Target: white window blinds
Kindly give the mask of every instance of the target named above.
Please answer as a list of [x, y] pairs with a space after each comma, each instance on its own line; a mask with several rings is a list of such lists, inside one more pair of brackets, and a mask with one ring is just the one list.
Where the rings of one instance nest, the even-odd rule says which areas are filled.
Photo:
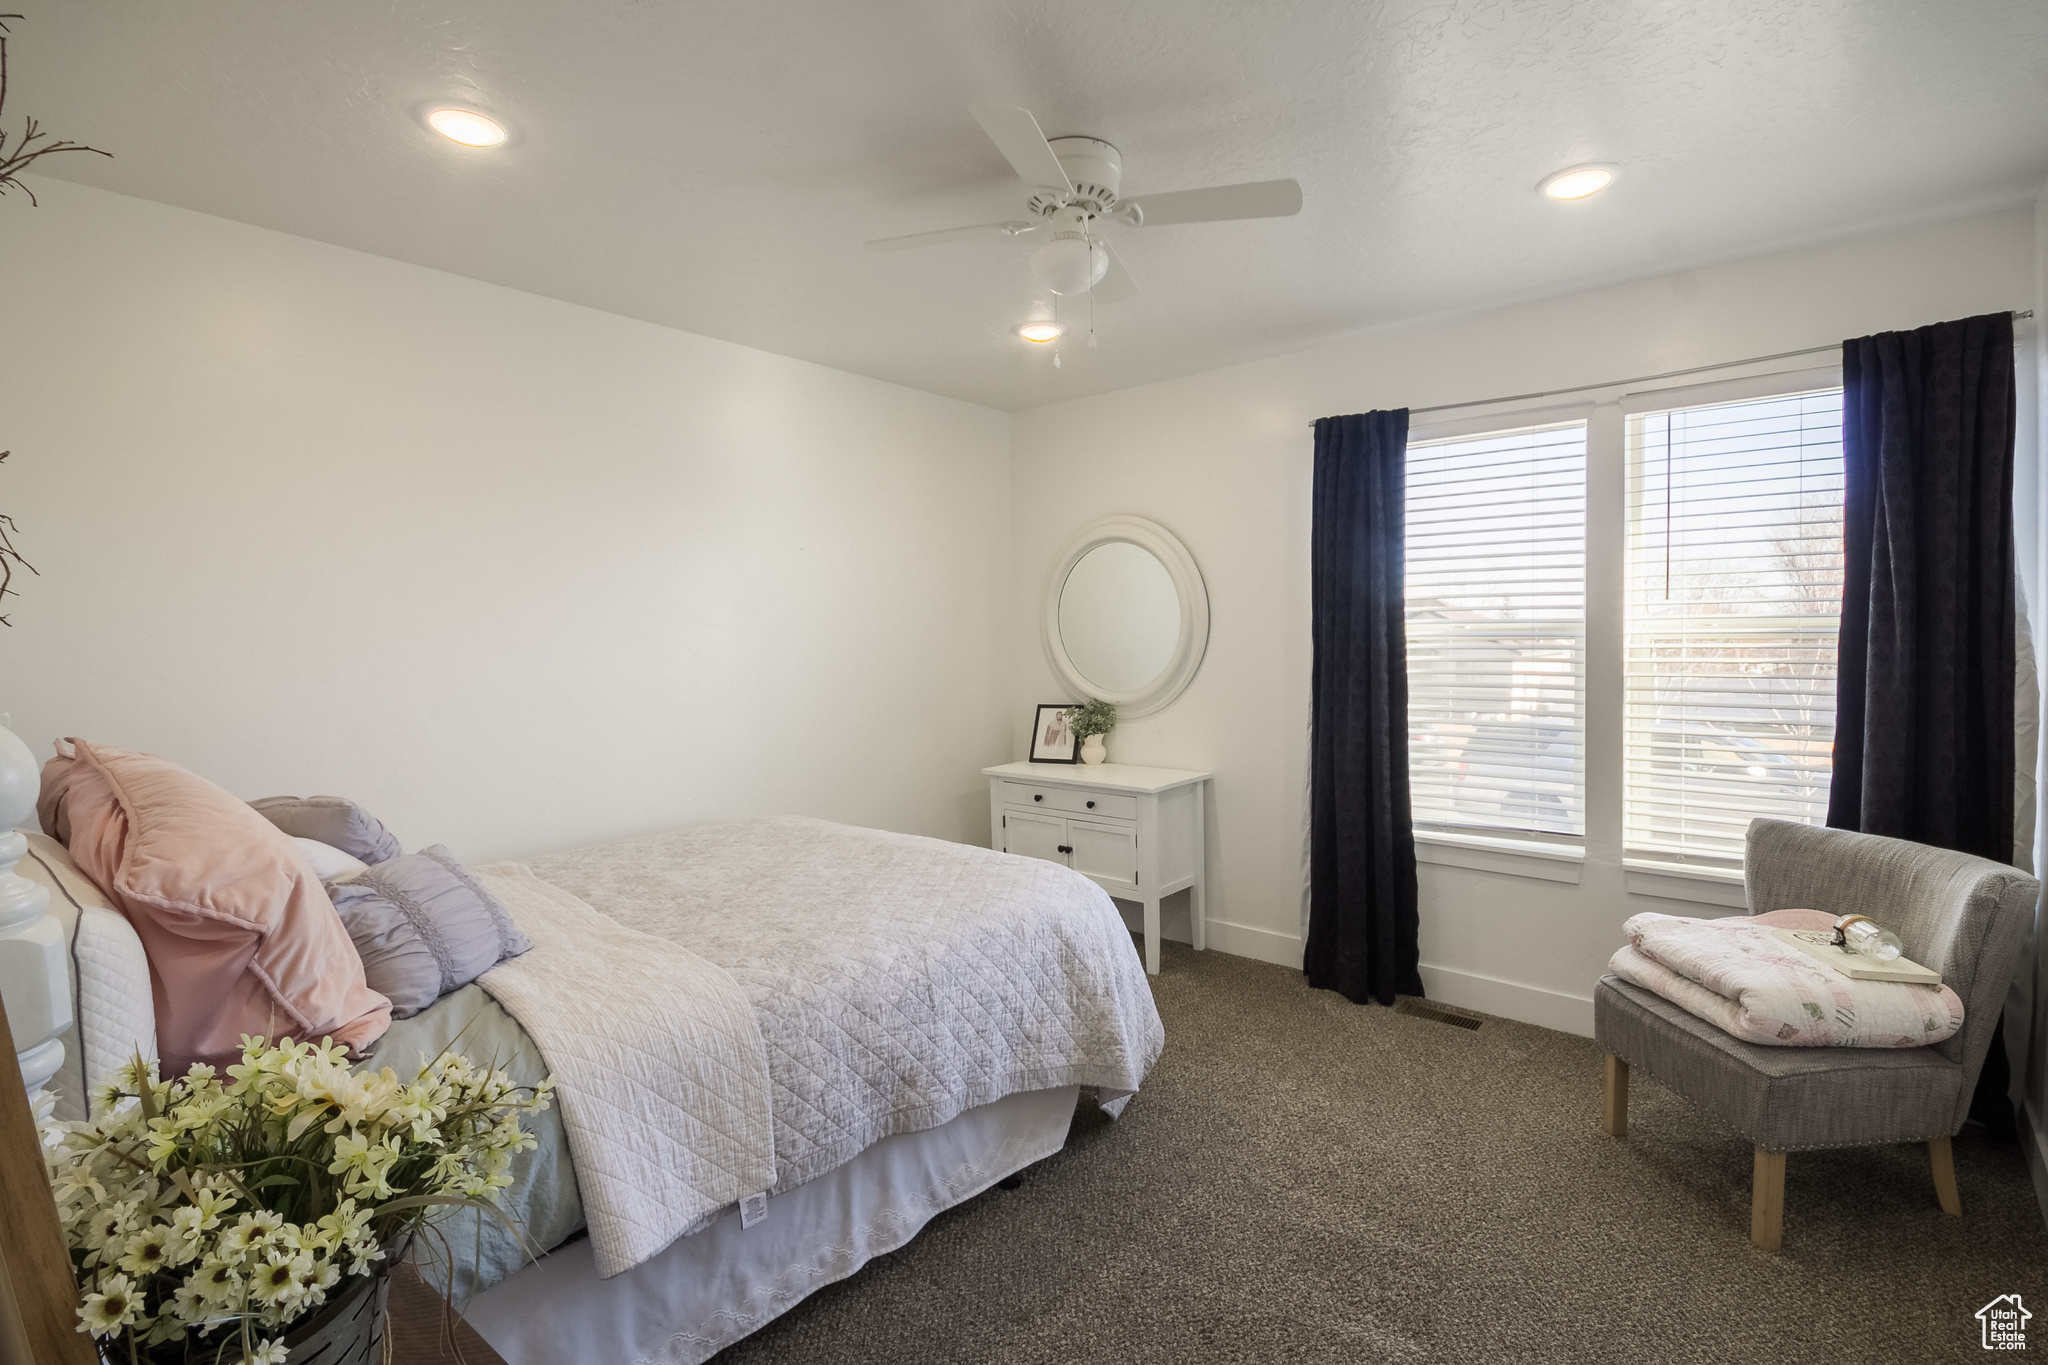
[[1834, 721], [1837, 635], [1843, 579], [1841, 389], [1639, 413], [1629, 418], [1629, 550], [1626, 661], [1625, 843], [1632, 851], [1667, 860], [1739, 866], [1746, 826], [1755, 815], [1823, 824], [1828, 796]]
[[1412, 443], [1407, 450], [1405, 587], [1412, 804], [1418, 825], [1583, 835], [1583, 690], [1585, 618], [1585, 423], [1575, 422]]

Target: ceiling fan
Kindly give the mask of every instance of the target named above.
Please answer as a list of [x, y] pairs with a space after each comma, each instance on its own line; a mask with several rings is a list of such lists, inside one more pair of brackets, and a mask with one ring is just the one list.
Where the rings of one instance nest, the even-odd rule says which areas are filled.
[[1127, 197], [1120, 196], [1122, 163], [1118, 149], [1106, 141], [1082, 135], [1047, 139], [1029, 110], [1012, 106], [975, 103], [969, 110], [1031, 191], [1026, 203], [1029, 218], [925, 232], [868, 241], [871, 250], [894, 251], [1001, 233], [1013, 237], [1050, 229], [1050, 238], [1035, 252], [1032, 265], [1042, 284], [1058, 295], [1092, 292], [1094, 299], [1107, 305], [1137, 294], [1137, 285], [1097, 228], [1104, 221], [1135, 227], [1286, 216], [1299, 213], [1303, 196], [1296, 180], [1280, 179]]

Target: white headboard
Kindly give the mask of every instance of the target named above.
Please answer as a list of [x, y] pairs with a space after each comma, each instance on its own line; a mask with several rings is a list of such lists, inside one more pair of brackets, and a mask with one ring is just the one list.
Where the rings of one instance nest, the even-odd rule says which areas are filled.
[[61, 1036], [73, 1026], [74, 1014], [66, 936], [62, 924], [50, 912], [50, 891], [14, 870], [28, 847], [19, 827], [34, 820], [41, 770], [25, 744], [10, 731], [0, 728], [0, 831], [0, 913], [0, 999], [4, 1001], [22, 1076], [39, 1124], [49, 1122], [54, 1101], [45, 1086], [65, 1060]]

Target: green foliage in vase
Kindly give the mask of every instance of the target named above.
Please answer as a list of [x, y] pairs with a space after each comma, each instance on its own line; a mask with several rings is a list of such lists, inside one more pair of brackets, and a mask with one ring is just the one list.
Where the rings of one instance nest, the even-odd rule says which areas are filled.
[[1097, 699], [1067, 711], [1069, 724], [1077, 740], [1084, 740], [1095, 735], [1107, 734], [1117, 726], [1117, 714], [1115, 706], [1103, 700]]
[[81, 1328], [97, 1338], [105, 1359], [120, 1362], [284, 1362], [286, 1333], [348, 1287], [347, 1278], [382, 1273], [386, 1253], [451, 1209], [473, 1206], [508, 1220], [495, 1204], [513, 1154], [536, 1146], [519, 1119], [549, 1106], [552, 1081], [526, 1092], [500, 1071], [445, 1052], [404, 1081], [389, 1067], [373, 1073], [352, 1070], [340, 1045], [243, 1038], [243, 1060], [220, 1076], [203, 1064], [168, 1082], [138, 1056], [96, 1099], [98, 1120], [55, 1126], [46, 1137], [51, 1182], [82, 1294]]

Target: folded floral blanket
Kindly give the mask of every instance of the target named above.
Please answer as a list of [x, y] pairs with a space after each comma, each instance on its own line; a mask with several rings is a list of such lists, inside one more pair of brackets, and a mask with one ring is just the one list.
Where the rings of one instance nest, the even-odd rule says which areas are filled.
[[1775, 937], [1769, 927], [1743, 917], [1696, 919], [1646, 913], [1631, 917], [1623, 927], [1631, 943], [1614, 954], [1608, 968], [1626, 980], [1655, 993], [1746, 1042], [1793, 1047], [1910, 1047], [1942, 1042], [1962, 1027], [1963, 1004], [1950, 987], [1855, 980], [1831, 969]]

